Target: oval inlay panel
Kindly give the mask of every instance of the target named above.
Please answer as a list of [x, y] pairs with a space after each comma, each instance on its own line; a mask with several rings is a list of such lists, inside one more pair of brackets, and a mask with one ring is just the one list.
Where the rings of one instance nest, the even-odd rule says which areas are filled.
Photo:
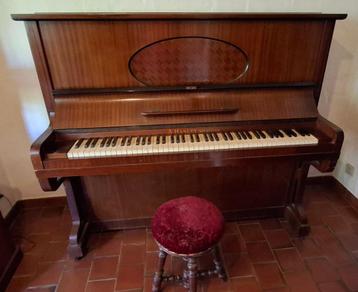
[[129, 68], [131, 73], [137, 80], [146, 85], [153, 86], [188, 86], [193, 85], [224, 84], [232, 82], [238, 79], [244, 75], [248, 68], [248, 59], [246, 53], [238, 47], [230, 43], [218, 39], [199, 37], [179, 37], [157, 41], [142, 48], [135, 53], [131, 58], [129, 62]]

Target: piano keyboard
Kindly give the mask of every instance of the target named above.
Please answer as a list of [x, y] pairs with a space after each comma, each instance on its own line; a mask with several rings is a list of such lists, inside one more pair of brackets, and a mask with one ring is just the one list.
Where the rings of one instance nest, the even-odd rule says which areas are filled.
[[75, 142], [67, 154], [68, 159], [76, 159], [121, 156], [144, 155], [189, 152], [209, 151], [233, 149], [264, 148], [286, 146], [296, 146], [313, 145], [318, 144], [318, 140], [314, 135], [303, 129], [286, 129], [282, 130], [259, 130], [241, 131], [219, 132], [197, 133], [165, 135], [135, 136], [113, 137], [80, 139]]

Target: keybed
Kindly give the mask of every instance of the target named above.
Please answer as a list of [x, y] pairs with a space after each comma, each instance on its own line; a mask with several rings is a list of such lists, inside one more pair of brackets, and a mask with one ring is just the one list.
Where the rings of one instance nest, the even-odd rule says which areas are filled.
[[239, 149], [262, 148], [289, 146], [301, 146], [318, 144], [318, 139], [306, 129], [267, 129], [263, 130], [254, 130], [213, 132], [199, 133], [186, 133], [167, 135], [151, 135], [93, 138], [81, 138], [76, 141], [66, 155], [70, 159], [78, 159], [107, 157], [141, 155], [153, 155], [171, 153], [193, 152], [222, 150]]

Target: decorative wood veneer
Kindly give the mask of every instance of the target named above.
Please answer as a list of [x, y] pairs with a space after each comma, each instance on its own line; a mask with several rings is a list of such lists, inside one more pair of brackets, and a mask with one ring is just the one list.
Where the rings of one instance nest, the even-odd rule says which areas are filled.
[[[171, 21], [156, 21], [144, 20], [127, 22], [121, 21], [59, 21], [40, 21], [39, 26], [44, 48], [46, 53], [54, 89], [136, 87], [144, 85], [132, 76], [128, 69], [128, 61], [138, 50], [155, 42], [174, 37], [202, 37], [213, 38], [227, 42], [240, 48], [247, 54], [250, 66], [248, 72], [241, 78], [234, 82], [240, 84], [314, 82], [318, 81], [325, 54], [323, 40], [328, 32], [325, 28], [334, 24], [332, 20], [322, 21], [305, 21], [304, 23], [295, 21], [234, 21], [187, 21], [183, 22]], [[172, 85], [171, 78], [167, 79], [167, 72], [158, 70], [156, 80], [161, 85]], [[186, 84], [196, 84], [195, 79], [191, 80], [195, 72], [188, 72], [188, 76], [182, 77]], [[214, 84], [220, 83], [221, 76], [209, 81]], [[150, 61], [143, 60], [142, 67], [151, 66]], [[218, 70], [225, 71], [223, 67], [218, 67]], [[197, 54], [196, 50], [191, 54]]]

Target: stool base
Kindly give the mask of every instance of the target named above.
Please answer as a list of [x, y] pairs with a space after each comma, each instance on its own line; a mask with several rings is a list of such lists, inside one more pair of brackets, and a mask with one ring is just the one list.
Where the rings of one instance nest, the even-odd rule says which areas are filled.
[[[152, 292], [157, 292], [161, 291], [161, 286], [162, 282], [177, 282], [184, 286], [190, 292], [196, 292], [197, 284], [197, 279], [206, 278], [217, 276], [225, 281], [227, 280], [227, 276], [225, 270], [223, 266], [219, 248], [220, 247], [216, 246], [204, 252], [188, 255], [177, 254], [169, 251], [160, 246], [159, 255], [158, 267], [153, 280]], [[164, 275], [164, 267], [166, 258], [168, 254], [179, 257], [182, 257], [187, 264], [187, 268], [183, 271], [183, 275]], [[197, 262], [199, 257], [212, 251], [213, 256], [214, 268], [207, 270], [198, 270], [198, 264]]]

